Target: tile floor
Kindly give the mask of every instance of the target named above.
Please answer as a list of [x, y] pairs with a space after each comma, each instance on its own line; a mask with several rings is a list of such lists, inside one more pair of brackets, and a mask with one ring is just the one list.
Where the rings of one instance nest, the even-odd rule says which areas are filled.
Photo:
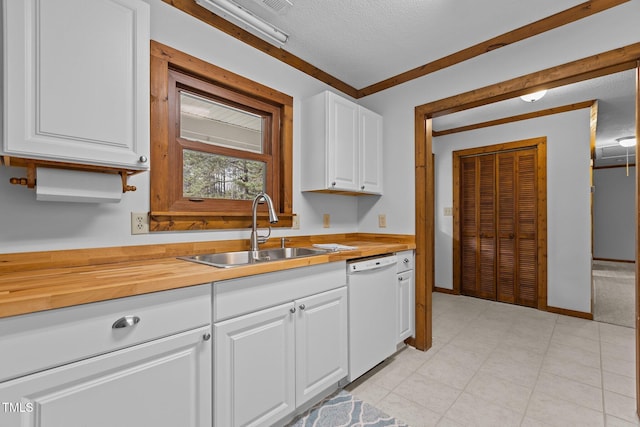
[[433, 293], [433, 347], [426, 353], [408, 347], [346, 388], [353, 394], [414, 427], [429, 426], [583, 426], [640, 426], [635, 410], [635, 329], [628, 328], [549, 313], [532, 309], [467, 297]]

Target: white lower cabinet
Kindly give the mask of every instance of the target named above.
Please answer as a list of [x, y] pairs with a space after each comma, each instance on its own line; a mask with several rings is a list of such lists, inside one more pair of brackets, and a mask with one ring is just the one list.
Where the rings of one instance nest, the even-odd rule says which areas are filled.
[[325, 389], [345, 377], [348, 372], [348, 347], [347, 324], [348, 320], [347, 287], [338, 289], [295, 301], [296, 314], [295, 318], [296, 354], [296, 406], [300, 406], [316, 396]]
[[199, 405], [210, 405], [202, 399], [202, 383], [206, 384], [207, 368], [210, 358], [210, 345], [203, 343], [203, 335], [209, 332], [209, 326], [187, 332], [30, 375], [0, 385], [0, 401], [4, 407], [0, 409], [0, 423], [3, 427], [38, 426], [92, 427], [187, 426], [207, 426], [209, 421], [200, 417], [208, 411]]
[[[236, 307], [241, 312], [249, 307], [234, 297], [245, 294], [253, 296], [255, 290], [269, 293], [270, 297], [288, 302], [250, 312], [214, 323], [214, 418], [216, 427], [255, 426], [271, 426], [291, 414], [298, 408], [338, 383], [348, 374], [347, 297], [346, 280], [344, 262], [339, 267], [315, 266], [276, 273], [231, 280], [214, 284], [214, 304], [227, 306], [227, 312], [232, 313]], [[336, 288], [304, 297], [304, 292], [319, 287]]]
[[413, 336], [415, 332], [415, 293], [414, 272], [413, 268], [414, 262], [414, 252], [410, 250], [396, 253], [398, 259], [397, 272], [397, 283], [396, 287], [397, 297], [397, 340], [398, 344], [402, 343], [404, 340]]
[[293, 307], [292, 303], [278, 306], [215, 324], [214, 333], [215, 353], [214, 357], [215, 407], [214, 414], [216, 426], [228, 426], [269, 425], [293, 411], [295, 406], [294, 386], [295, 382], [294, 353], [294, 320], [289, 310]]
[[[7, 427], [38, 426], [47, 427], [129, 427], [152, 426], [173, 427], [178, 426], [203, 427], [211, 425], [211, 361], [210, 286], [164, 292], [4, 319], [0, 320], [0, 329], [6, 345], [2, 350], [8, 361], [20, 359], [24, 362], [12, 365], [19, 372], [28, 373], [0, 382], [0, 426]], [[139, 321], [130, 321], [127, 327], [114, 328], [114, 323], [128, 316]], [[56, 366], [44, 368], [52, 358], [56, 359]], [[58, 356], [65, 353], [69, 356], [66, 364]], [[100, 348], [99, 342], [111, 344], [109, 349]], [[88, 317], [93, 310], [95, 318]]]
[[398, 343], [399, 343], [414, 335], [415, 313], [415, 307], [413, 270], [409, 270], [397, 275], [398, 282], [397, 287], [398, 315]]

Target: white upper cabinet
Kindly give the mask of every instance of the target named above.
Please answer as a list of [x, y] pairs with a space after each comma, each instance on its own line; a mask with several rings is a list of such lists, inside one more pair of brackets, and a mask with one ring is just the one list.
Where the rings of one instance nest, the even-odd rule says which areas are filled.
[[141, 0], [3, 0], [3, 103], [3, 154], [16, 157], [142, 170], [149, 168], [149, 46], [150, 16], [149, 5]]
[[359, 160], [359, 190], [364, 192], [378, 194], [382, 194], [382, 132], [383, 120], [381, 115], [359, 106], [360, 117], [359, 121], [360, 127], [359, 147], [360, 151]]
[[331, 92], [325, 91], [304, 101], [302, 116], [303, 125], [302, 156], [302, 190], [345, 193], [382, 194], [382, 120], [381, 116]]

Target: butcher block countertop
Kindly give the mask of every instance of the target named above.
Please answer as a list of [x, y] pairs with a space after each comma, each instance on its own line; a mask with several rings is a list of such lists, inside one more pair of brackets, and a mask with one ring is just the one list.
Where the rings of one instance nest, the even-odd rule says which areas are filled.
[[[309, 247], [314, 243], [336, 243], [358, 247], [354, 250], [328, 253], [309, 257], [275, 261], [229, 268], [218, 268], [179, 259], [175, 257], [207, 253], [246, 250], [247, 241], [227, 241], [76, 250], [39, 252], [0, 255], [0, 317], [5, 317], [111, 299], [208, 283], [228, 279], [331, 262], [365, 257], [401, 251], [415, 248], [414, 235], [384, 235], [353, 233], [337, 235], [290, 237], [287, 246]], [[270, 244], [262, 247], [277, 247], [278, 239], [272, 237]]]

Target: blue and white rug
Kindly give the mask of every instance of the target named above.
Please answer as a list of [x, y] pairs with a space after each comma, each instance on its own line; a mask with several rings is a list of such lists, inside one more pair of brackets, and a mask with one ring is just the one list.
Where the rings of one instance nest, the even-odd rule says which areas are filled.
[[336, 394], [331, 395], [308, 410], [292, 421], [287, 427], [404, 427], [409, 427], [408, 425], [397, 420], [369, 404], [358, 399], [346, 391], [342, 390]]

